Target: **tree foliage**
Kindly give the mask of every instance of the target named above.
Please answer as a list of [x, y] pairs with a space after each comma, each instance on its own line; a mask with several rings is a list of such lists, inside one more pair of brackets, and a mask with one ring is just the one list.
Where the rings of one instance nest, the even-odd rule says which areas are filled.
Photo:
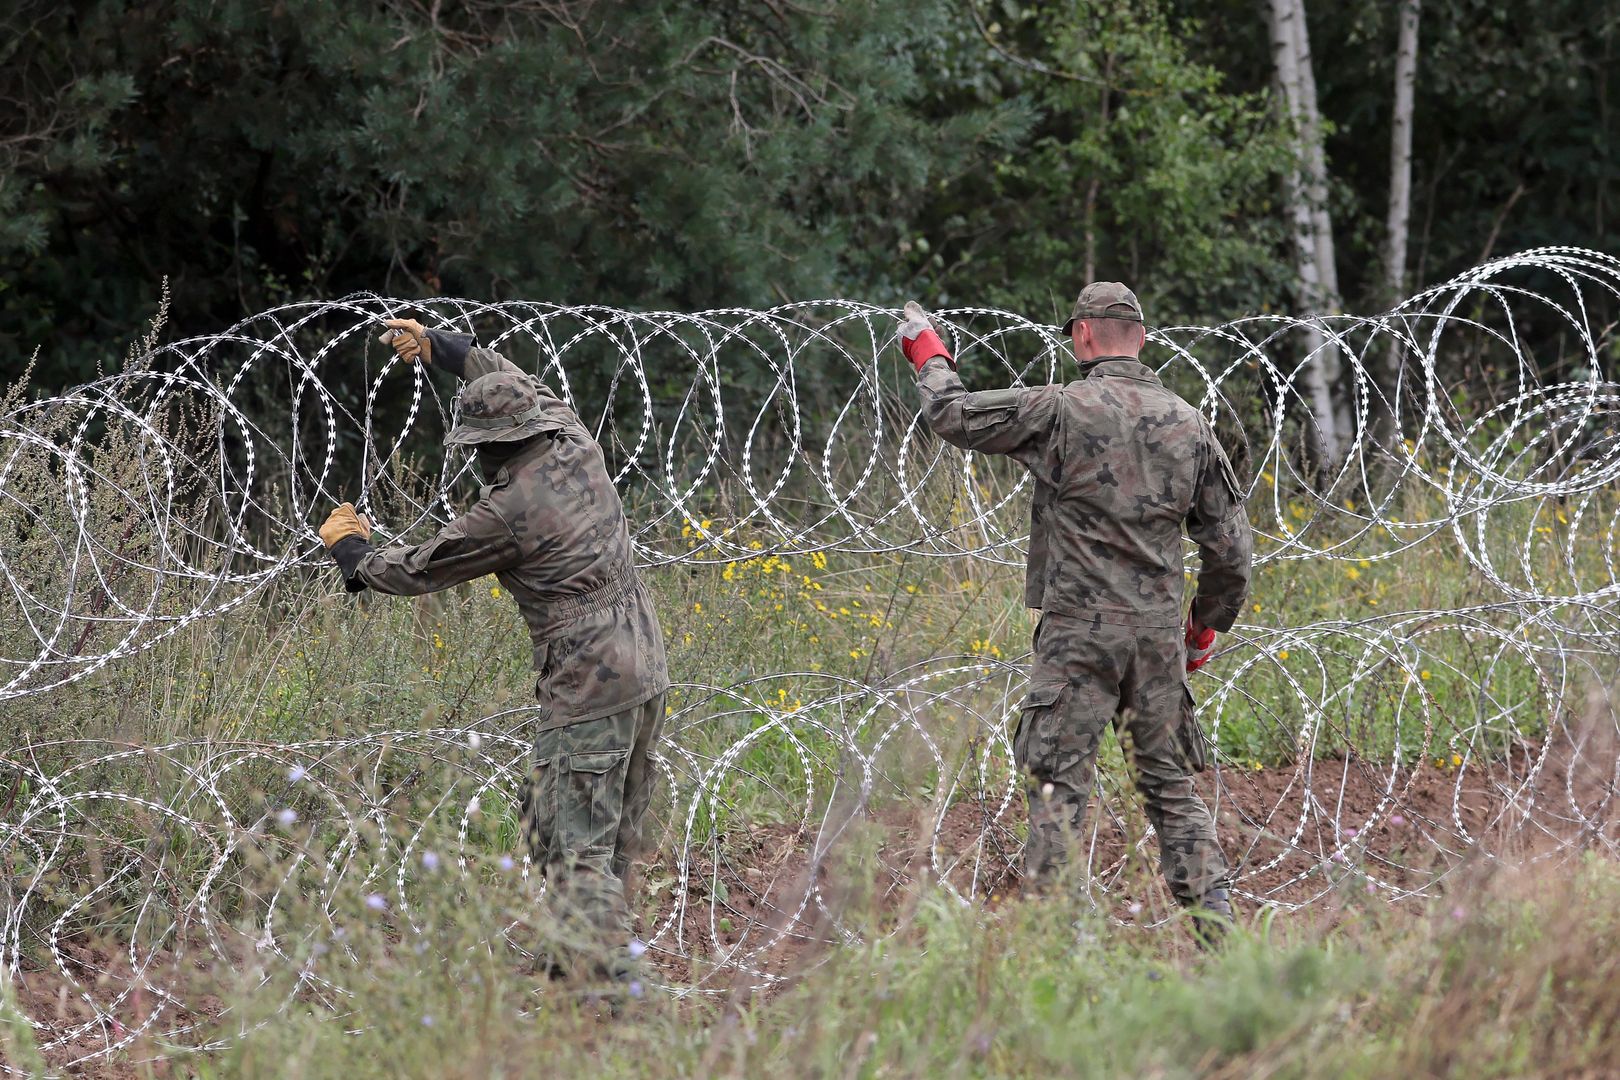
[[[19, 0], [0, 20], [0, 349], [16, 358], [44, 344], [43, 381], [72, 382], [118, 354], [170, 277], [177, 333], [208, 332], [279, 301], [363, 290], [679, 308], [759, 304], [829, 295], [1009, 306], [1057, 320], [1087, 274], [1131, 280], [1163, 323], [1290, 306], [1288, 242], [1279, 196], [1292, 143], [1272, 106], [1264, 20], [1247, 0], [735, 0], [373, 0], [339, 5], [317, 0], [85, 0], [70, 4]], [[1519, 9], [1473, 0], [1429, 4], [1418, 76], [1410, 280], [1418, 285], [1457, 271], [1483, 254], [1541, 242], [1615, 246], [1609, 74], [1617, 16], [1568, 0]], [[1346, 306], [1377, 305], [1395, 24], [1388, 4], [1310, 4]]]

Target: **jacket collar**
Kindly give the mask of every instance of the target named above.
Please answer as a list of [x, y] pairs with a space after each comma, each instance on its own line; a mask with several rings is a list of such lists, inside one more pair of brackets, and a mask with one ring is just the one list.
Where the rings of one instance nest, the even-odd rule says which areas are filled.
[[480, 496], [486, 499], [492, 490], [503, 487], [510, 482], [513, 473], [542, 454], [552, 446], [552, 440], [545, 438], [536, 438], [530, 446], [525, 447], [501, 466], [487, 484], [481, 486]]
[[1155, 371], [1144, 365], [1135, 357], [1123, 356], [1105, 356], [1096, 358], [1079, 365], [1079, 372], [1082, 378], [1093, 378], [1107, 376], [1118, 376], [1156, 384], [1162, 383]]

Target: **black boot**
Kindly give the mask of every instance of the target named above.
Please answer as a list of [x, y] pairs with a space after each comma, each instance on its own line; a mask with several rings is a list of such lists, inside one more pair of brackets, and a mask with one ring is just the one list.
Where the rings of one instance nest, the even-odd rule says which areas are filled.
[[1222, 945], [1233, 924], [1234, 917], [1228, 889], [1224, 887], [1216, 887], [1207, 891], [1192, 910], [1194, 936], [1199, 948], [1205, 951], [1214, 951]]

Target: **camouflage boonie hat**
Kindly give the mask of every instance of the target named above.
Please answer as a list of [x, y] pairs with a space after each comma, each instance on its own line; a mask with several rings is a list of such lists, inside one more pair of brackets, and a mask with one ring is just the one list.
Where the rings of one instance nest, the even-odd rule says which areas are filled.
[[1086, 319], [1106, 318], [1143, 323], [1144, 319], [1141, 307], [1134, 293], [1121, 282], [1102, 281], [1089, 284], [1079, 294], [1070, 317], [1061, 332], [1065, 335], [1071, 335], [1074, 322]]
[[512, 372], [498, 371], [478, 377], [464, 389], [458, 400], [460, 419], [445, 439], [446, 445], [468, 445], [495, 442], [519, 441], [541, 432], [544, 408], [529, 377]]

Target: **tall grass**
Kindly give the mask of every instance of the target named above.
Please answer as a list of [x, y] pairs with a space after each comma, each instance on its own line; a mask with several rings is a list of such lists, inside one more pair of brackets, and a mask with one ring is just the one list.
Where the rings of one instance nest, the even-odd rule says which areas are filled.
[[1436, 901], [1414, 909], [1332, 904], [1308, 918], [1261, 919], [1236, 935], [1227, 951], [1208, 957], [1135, 925], [1111, 925], [1054, 901], [1011, 902], [991, 911], [962, 907], [927, 886], [912, 895], [893, 934], [811, 957], [792, 983], [773, 995], [734, 994], [693, 1000], [649, 992], [614, 1020], [601, 1003], [553, 989], [541, 991], [481, 946], [487, 907], [474, 897], [465, 913], [446, 912], [428, 960], [374, 932], [356, 947], [355, 970], [366, 973], [341, 1002], [284, 1001], [249, 970], [223, 990], [242, 1012], [231, 1021], [265, 1024], [214, 1062], [196, 1063], [201, 1075], [306, 1077], [591, 1075], [596, 1076], [848, 1077], [1147, 1076], [1175, 1077], [1602, 1076], [1620, 1068], [1620, 957], [1608, 946], [1620, 917], [1620, 873], [1611, 862], [1591, 859], [1533, 874], [1481, 871]]

